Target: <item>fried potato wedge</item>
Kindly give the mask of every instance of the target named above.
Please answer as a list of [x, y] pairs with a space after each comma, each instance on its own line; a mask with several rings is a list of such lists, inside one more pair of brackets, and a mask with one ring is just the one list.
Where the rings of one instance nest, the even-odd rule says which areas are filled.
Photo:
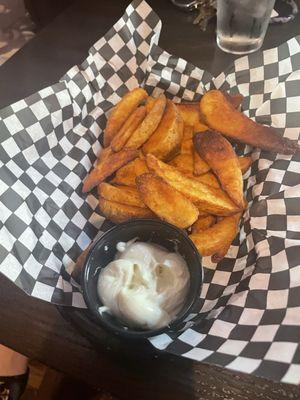
[[[183, 140], [181, 148], [181, 153], [187, 152], [186, 151], [187, 149], [183, 147], [184, 145], [184, 143], [188, 142], [193, 148], [193, 143], [191, 142], [193, 138], [194, 132], [193, 126], [191, 125], [184, 124], [183, 136]], [[190, 149], [188, 149], [188, 153], [190, 153]]]
[[155, 98], [151, 96], [149, 96], [146, 100], [145, 105], [147, 113], [149, 113], [153, 107], [153, 106], [155, 102]]
[[216, 130], [229, 137], [240, 142], [248, 144], [266, 150], [283, 154], [294, 154], [300, 150], [300, 147], [297, 142], [280, 136], [274, 128], [261, 125], [253, 121], [245, 115], [235, 109], [232, 104], [221, 91], [216, 90], [212, 90], [205, 93], [200, 102], [200, 112], [206, 124], [212, 129]]
[[98, 192], [99, 196], [107, 200], [114, 201], [123, 204], [139, 207], [146, 207], [142, 200], [136, 188], [124, 186], [115, 186], [105, 182], [102, 182], [98, 187]]
[[195, 149], [193, 149], [193, 172], [195, 176], [198, 176], [207, 173], [210, 169], [210, 167], [203, 159]]
[[242, 94], [231, 95], [226, 93], [224, 93], [225, 95], [231, 103], [235, 109], [238, 109], [241, 105], [243, 101], [244, 97]]
[[114, 107], [109, 116], [106, 127], [104, 131], [104, 146], [108, 147], [114, 137], [120, 129], [130, 115], [138, 106], [141, 102], [145, 100], [148, 96], [147, 92], [141, 88], [137, 88], [125, 94], [118, 104]]
[[243, 179], [237, 156], [231, 145], [225, 137], [223, 137], [218, 131], [207, 130], [206, 132], [194, 135], [194, 144], [196, 149], [199, 154], [211, 168], [219, 180], [223, 189], [228, 195], [237, 205], [241, 210], [244, 206], [243, 189]]
[[188, 175], [188, 177], [206, 185], [211, 186], [216, 188], [221, 189], [221, 186], [216, 176], [211, 172], [208, 172], [199, 176], [195, 176], [191, 174]]
[[146, 160], [149, 169], [164, 180], [171, 186], [180, 192], [192, 201], [200, 209], [205, 212], [215, 215], [224, 216], [233, 214], [240, 210], [232, 200], [220, 189], [209, 186], [197, 181], [197, 180], [189, 178], [174, 167], [159, 160], [151, 154], [148, 154]]
[[183, 121], [176, 107], [177, 106], [168, 99], [164, 114], [156, 130], [155, 131], [144, 145], [142, 149], [144, 154], [154, 154], [158, 158], [167, 161], [173, 158], [177, 154], [179, 153], [183, 137]]
[[208, 128], [209, 127], [202, 122], [203, 121], [198, 121], [198, 123], [197, 121], [193, 127], [194, 129], [194, 133], [198, 133], [206, 131]]
[[226, 217], [209, 228], [201, 232], [196, 233], [192, 233], [189, 237], [194, 243], [197, 248], [199, 252], [202, 256], [212, 256], [212, 262], [219, 262], [226, 254], [232, 242], [237, 234], [241, 213], [239, 213], [234, 215]]
[[99, 208], [102, 214], [108, 219], [115, 223], [120, 223], [139, 218], [154, 218], [155, 216], [152, 211], [147, 208], [143, 207], [138, 207], [127, 205], [105, 199], [101, 197], [99, 199]]
[[115, 176], [110, 182], [110, 183], [118, 185], [122, 185], [131, 187], [135, 187], [135, 181], [136, 177], [144, 173], [149, 172], [147, 165], [145, 160], [140, 158], [141, 157], [137, 157], [137, 158], [125, 165], [116, 172]]
[[98, 162], [96, 166], [90, 173], [86, 178], [84, 182], [82, 190], [84, 194], [100, 183], [106, 178], [116, 171], [121, 167], [138, 156], [138, 152], [135, 150], [128, 150], [124, 149], [119, 152], [114, 153]]
[[141, 147], [150, 137], [154, 133], [158, 126], [163, 116], [165, 110], [166, 104], [166, 97], [162, 94], [156, 99], [154, 104], [152, 108], [146, 116], [140, 125], [133, 133], [128, 140], [126, 144], [125, 148], [133, 149], [137, 149]]
[[250, 167], [252, 163], [252, 158], [248, 156], [243, 156], [245, 157], [238, 157], [239, 166], [241, 170], [242, 174], [244, 174]]
[[180, 228], [186, 228], [193, 224], [197, 220], [199, 212], [196, 206], [189, 200], [179, 192], [169, 185], [161, 178], [151, 173], [145, 173], [136, 178], [137, 188], [144, 203], [158, 216], [162, 219]]
[[124, 124], [119, 131], [114, 137], [111, 142], [111, 147], [115, 153], [119, 151], [123, 148], [130, 137], [146, 116], [146, 107], [144, 106], [140, 106], [130, 115]]
[[200, 120], [199, 103], [176, 103], [176, 106], [183, 120], [185, 125], [188, 125], [193, 126], [199, 122]]
[[171, 161], [169, 164], [175, 167], [179, 170], [185, 174], [190, 175], [194, 174], [193, 173], [194, 166], [193, 161], [193, 155], [187, 154], [180, 154], [173, 159]]
[[215, 224], [217, 220], [215, 216], [211, 215], [208, 215], [204, 216], [199, 216], [197, 220], [192, 226], [192, 232], [193, 234], [201, 232], [209, 228]]

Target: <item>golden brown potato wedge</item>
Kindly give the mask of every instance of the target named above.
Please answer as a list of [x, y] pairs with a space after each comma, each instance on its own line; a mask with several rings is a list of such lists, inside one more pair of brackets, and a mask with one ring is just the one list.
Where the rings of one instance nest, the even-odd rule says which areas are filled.
[[199, 212], [196, 206], [189, 200], [179, 192], [169, 185], [161, 178], [151, 173], [145, 173], [136, 178], [137, 188], [144, 203], [158, 216], [162, 219], [180, 228], [186, 228], [193, 224], [197, 220]]
[[188, 154], [184, 153], [186, 154], [180, 154], [174, 158], [169, 162], [169, 164], [175, 167], [182, 172], [187, 175], [192, 175], [194, 166], [193, 163], [193, 158], [192, 154]]
[[138, 152], [135, 150], [128, 150], [124, 149], [117, 153], [112, 153], [109, 157], [102, 159], [90, 173], [86, 178], [84, 182], [82, 191], [85, 193], [92, 189], [92, 188], [96, 186], [116, 171], [121, 167], [138, 156]]
[[102, 182], [98, 187], [98, 192], [99, 196], [107, 200], [114, 201], [123, 204], [130, 205], [138, 207], [146, 207], [142, 200], [136, 188], [124, 186], [115, 186], [105, 182]]
[[135, 161], [139, 159], [137, 158], [132, 161], [128, 163], [116, 171], [114, 178], [109, 182], [118, 185], [123, 185], [131, 187], [135, 187], [135, 180], [136, 176], [135, 171]]
[[157, 128], [148, 140], [143, 146], [143, 154], [153, 154], [160, 159], [167, 161], [171, 159], [179, 153], [183, 137], [183, 121], [174, 103], [168, 100], [164, 114]]
[[235, 109], [238, 109], [241, 105], [244, 98], [244, 96], [240, 94], [235, 95], [231, 95], [224, 92], [225, 95], [231, 103]]
[[203, 159], [195, 149], [193, 149], [193, 172], [195, 176], [198, 176], [207, 173], [210, 169], [210, 167]]
[[209, 228], [215, 224], [217, 220], [215, 216], [211, 215], [208, 215], [204, 216], [199, 216], [197, 220], [192, 226], [192, 232], [193, 234], [201, 232]]
[[117, 133], [130, 115], [138, 106], [140, 103], [148, 97], [147, 92], [141, 88], [137, 88], [125, 94], [118, 104], [114, 107], [108, 119], [106, 127], [104, 131], [104, 146], [107, 147], [111, 142], [113, 138]]
[[208, 129], [206, 132], [194, 135], [194, 144], [196, 149], [199, 154], [211, 168], [219, 180], [223, 189], [228, 195], [237, 205], [241, 210], [244, 206], [243, 189], [243, 182], [242, 175], [237, 156], [228, 140], [219, 133]]
[[212, 129], [216, 130], [229, 137], [240, 142], [248, 144], [266, 150], [283, 154], [294, 154], [300, 150], [298, 143], [289, 139], [281, 137], [274, 128], [261, 125], [253, 121], [245, 115], [235, 109], [231, 103], [221, 91], [215, 90], [210, 90], [202, 98], [200, 102], [200, 112], [206, 124]]
[[136, 177], [145, 173], [149, 172], [149, 170], [147, 166], [146, 161], [145, 159], [137, 158], [135, 161], [134, 165], [135, 171], [135, 175]]
[[215, 215], [225, 216], [233, 214], [240, 210], [227, 195], [220, 189], [209, 186], [197, 181], [197, 180], [189, 178], [174, 167], [164, 163], [152, 155], [148, 154], [146, 160], [149, 169], [166, 181], [170, 185], [187, 197], [203, 211]]
[[146, 107], [144, 106], [140, 106], [130, 115], [124, 124], [119, 131], [114, 137], [111, 142], [111, 147], [115, 153], [121, 150], [125, 145], [128, 140], [135, 130], [141, 123], [145, 117], [146, 115]]
[[197, 133], [203, 132], [207, 130], [208, 128], [209, 127], [202, 122], [203, 121], [199, 121], [194, 125], [193, 129], [194, 127], [194, 134]]
[[147, 208], [138, 207], [127, 205], [105, 199], [101, 197], [99, 199], [99, 208], [102, 214], [108, 219], [115, 223], [120, 223], [139, 218], [154, 218], [155, 216], [152, 211]]
[[185, 125], [195, 126], [200, 120], [199, 103], [181, 103], [177, 104], [176, 102], [176, 106], [183, 120]]
[[221, 189], [221, 188], [220, 184], [216, 176], [211, 172], [208, 172], [199, 176], [189, 175], [187, 175], [191, 178], [198, 181], [199, 182], [213, 187]]
[[148, 114], [150, 112], [153, 107], [155, 102], [155, 98], [151, 96], [150, 96], [146, 99], [145, 106]]
[[154, 104], [151, 110], [146, 116], [140, 125], [133, 133], [129, 139], [126, 144], [126, 148], [137, 149], [141, 147], [150, 137], [154, 133], [158, 126], [161, 120], [165, 110], [166, 104], [166, 97], [162, 94], [156, 99]]
[[249, 156], [246, 156], [242, 157], [238, 157], [239, 166], [241, 170], [242, 174], [244, 174], [250, 167], [252, 163], [252, 158]]
[[239, 221], [242, 213], [239, 213], [231, 216], [225, 217], [220, 221], [209, 228], [201, 232], [191, 234], [189, 237], [195, 244], [199, 252], [203, 256], [212, 256], [212, 262], [219, 262], [226, 254], [232, 242], [237, 234], [238, 230]]

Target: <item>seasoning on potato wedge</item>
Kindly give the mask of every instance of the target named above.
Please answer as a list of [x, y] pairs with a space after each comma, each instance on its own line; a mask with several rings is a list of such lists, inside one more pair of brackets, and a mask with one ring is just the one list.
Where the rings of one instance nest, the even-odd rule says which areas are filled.
[[138, 207], [146, 207], [142, 200], [136, 188], [132, 187], [122, 186], [115, 186], [105, 182], [102, 182], [98, 187], [98, 192], [99, 196], [107, 200], [118, 202], [118, 203], [130, 205]]
[[145, 208], [122, 204], [114, 201], [107, 200], [101, 197], [99, 199], [99, 208], [103, 215], [110, 220], [115, 223], [120, 223], [139, 218], [153, 218], [155, 217], [151, 210]]

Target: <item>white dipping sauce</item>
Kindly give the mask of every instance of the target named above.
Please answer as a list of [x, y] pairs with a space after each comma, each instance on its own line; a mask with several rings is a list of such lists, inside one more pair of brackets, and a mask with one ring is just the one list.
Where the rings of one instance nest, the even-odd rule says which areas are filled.
[[168, 325], [177, 315], [184, 303], [188, 291], [190, 278], [188, 268], [184, 259], [178, 253], [172, 253], [157, 245], [148, 243], [130, 241], [126, 243], [120, 241], [117, 245], [118, 252], [114, 261], [110, 262], [100, 273], [98, 281], [98, 294], [103, 304], [115, 316], [133, 328], [137, 327], [145, 329], [156, 329]]

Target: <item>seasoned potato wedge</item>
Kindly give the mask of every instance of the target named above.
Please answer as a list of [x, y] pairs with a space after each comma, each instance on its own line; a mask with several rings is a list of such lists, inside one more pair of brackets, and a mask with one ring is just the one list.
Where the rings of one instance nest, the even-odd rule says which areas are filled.
[[197, 151], [216, 175], [220, 182], [222, 187], [228, 195], [237, 205], [241, 210], [244, 206], [243, 189], [243, 182], [242, 175], [237, 156], [228, 140], [219, 133], [208, 129], [206, 132], [194, 135], [194, 144]]
[[195, 176], [198, 176], [207, 173], [210, 169], [210, 167], [203, 159], [195, 149], [193, 149], [193, 172]]
[[145, 159], [137, 158], [134, 163], [135, 173], [136, 177], [145, 173], [149, 172], [149, 170], [147, 166], [146, 161]]
[[220, 221], [213, 225], [209, 228], [201, 232], [196, 233], [192, 233], [189, 237], [195, 244], [199, 252], [203, 256], [212, 256], [212, 262], [219, 262], [226, 254], [232, 242], [237, 234], [238, 230], [239, 221], [242, 213], [239, 213], [231, 216], [225, 217]]
[[248, 156], [243, 156], [245, 157], [238, 157], [239, 166], [241, 170], [242, 174], [244, 174], [250, 167], [252, 163], [252, 158]]
[[147, 208], [143, 207], [139, 207], [128, 205], [123, 204], [105, 199], [101, 197], [99, 199], [99, 208], [103, 215], [108, 219], [115, 223], [120, 223], [128, 221], [132, 219], [143, 218], [153, 218], [155, 217], [151, 210]]
[[209, 228], [215, 224], [217, 220], [215, 216], [211, 215], [208, 215], [204, 216], [199, 216], [197, 220], [192, 226], [192, 232], [193, 234], [201, 232]]
[[164, 114], [157, 128], [148, 140], [143, 146], [143, 154], [153, 154], [160, 159], [167, 161], [173, 158], [177, 154], [179, 153], [181, 144], [183, 137], [183, 121], [174, 103], [168, 100]]
[[197, 207], [189, 200], [179, 192], [169, 185], [161, 178], [151, 173], [145, 173], [136, 178], [137, 188], [144, 203], [157, 215], [162, 219], [180, 228], [186, 228], [193, 224], [197, 219], [199, 213]]
[[211, 90], [205, 93], [200, 102], [200, 112], [206, 124], [212, 129], [216, 130], [229, 137], [240, 142], [248, 144], [266, 150], [283, 154], [293, 154], [299, 151], [300, 147], [297, 142], [280, 136], [274, 128], [258, 124], [242, 113], [236, 110], [232, 104], [222, 92], [217, 90]]
[[108, 119], [106, 127], [104, 131], [104, 146], [107, 147], [111, 142], [113, 138], [117, 133], [130, 115], [138, 106], [143, 100], [145, 100], [148, 96], [147, 92], [141, 88], [137, 88], [124, 95], [124, 96], [120, 101], [113, 109]]
[[195, 126], [200, 120], [199, 103], [176, 103], [176, 106], [183, 120], [185, 125]]
[[135, 171], [135, 161], [139, 159], [137, 158], [132, 161], [128, 163], [116, 171], [114, 178], [109, 182], [118, 185], [123, 185], [131, 187], [135, 187], [135, 180], [136, 176]]
[[219, 182], [215, 175], [211, 172], [207, 172], [207, 173], [197, 176], [189, 175], [189, 177], [201, 183], [217, 188], [221, 189], [220, 183]]
[[118, 203], [130, 205], [138, 207], [146, 207], [142, 200], [136, 188], [124, 186], [115, 186], [105, 182], [102, 182], [98, 187], [98, 192], [99, 196], [107, 200], [118, 202]]
[[158, 126], [161, 120], [165, 110], [166, 104], [166, 97], [162, 94], [156, 99], [154, 104], [152, 108], [139, 126], [133, 133], [128, 140], [126, 144], [126, 148], [133, 149], [137, 149], [141, 147], [150, 137], [154, 133]]
[[153, 107], [155, 102], [155, 98], [151, 96], [150, 96], [146, 99], [145, 106], [148, 114], [150, 112]]
[[130, 137], [146, 116], [146, 108], [145, 106], [141, 106], [136, 109], [128, 118], [117, 134], [114, 137], [111, 142], [111, 147], [115, 153], [119, 151], [123, 148]]
[[152, 155], [148, 154], [146, 160], [149, 169], [166, 181], [170, 185], [187, 197], [203, 211], [215, 215], [224, 216], [233, 214], [240, 210], [222, 190], [204, 184], [193, 179], [187, 177], [174, 167], [164, 163]]
[[83, 190], [82, 188], [83, 193], [87, 192], [96, 186], [106, 178], [116, 171], [121, 167], [138, 156], [138, 152], [135, 150], [124, 150], [124, 149], [117, 153], [113, 153], [108, 157], [102, 158], [102, 159], [90, 173], [86, 178], [83, 185]]
[[193, 163], [193, 156], [189, 154], [180, 154], [174, 158], [169, 164], [175, 167], [182, 172], [187, 175], [192, 175], [193, 173], [194, 164]]

